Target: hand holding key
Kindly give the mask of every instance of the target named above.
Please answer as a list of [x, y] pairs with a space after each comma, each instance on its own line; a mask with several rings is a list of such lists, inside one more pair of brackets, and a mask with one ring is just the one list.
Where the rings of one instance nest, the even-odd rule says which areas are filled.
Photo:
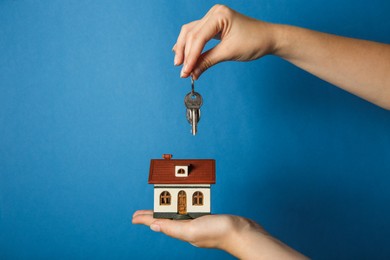
[[[273, 51], [275, 46], [273, 28], [272, 24], [250, 18], [239, 13], [223, 5], [214, 5], [202, 19], [183, 25], [173, 49], [175, 53], [174, 63], [176, 66], [183, 65], [181, 73], [181, 77], [186, 78], [190, 76], [197, 80], [203, 72], [217, 63], [228, 60], [243, 61], [253, 60], [263, 56]], [[216, 46], [208, 50], [203, 52], [206, 43], [214, 38], [220, 40]]]
[[186, 114], [187, 119], [190, 124], [191, 124], [192, 128], [192, 131], [191, 129], [193, 135], [196, 135], [197, 131], [197, 125], [200, 119], [200, 108], [203, 102], [203, 100], [200, 94], [194, 91], [194, 81], [191, 77], [192, 91], [188, 93], [185, 97], [184, 102], [187, 109]]
[[[183, 25], [173, 49], [175, 53], [174, 63], [176, 66], [183, 65], [181, 72], [181, 77], [186, 78], [190, 76], [196, 80], [204, 71], [218, 63], [229, 60], [240, 61], [247, 61], [257, 59], [269, 54], [278, 56], [314, 75], [349, 92], [384, 108], [390, 111], [390, 78], [389, 74], [390, 60], [390, 45], [381, 43], [344, 37], [328, 34], [293, 26], [270, 23], [248, 17], [222, 5], [214, 5], [203, 18]], [[220, 40], [218, 44], [204, 52], [205, 45], [213, 38]]]

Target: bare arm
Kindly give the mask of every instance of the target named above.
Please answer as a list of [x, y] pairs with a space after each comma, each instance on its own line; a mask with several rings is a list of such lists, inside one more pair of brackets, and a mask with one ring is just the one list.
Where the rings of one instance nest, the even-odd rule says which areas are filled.
[[[200, 20], [192, 22], [183, 26], [174, 48], [175, 54], [175, 65], [184, 65], [180, 76], [185, 77], [192, 75], [196, 79], [208, 68], [220, 62], [228, 60], [248, 61], [270, 54], [276, 55], [317, 76], [345, 90], [384, 108], [390, 110], [390, 45], [327, 34], [292, 26], [267, 23], [244, 16], [225, 6], [216, 5]], [[202, 53], [205, 44], [211, 39], [216, 37], [221, 40], [217, 46], [206, 52]]]
[[213, 248], [217, 248], [223, 250], [240, 259], [246, 260], [259, 259], [307, 259], [306, 257], [268, 234], [263, 228], [253, 221], [241, 217], [229, 215], [211, 215], [205, 216], [192, 220], [184, 220], [154, 219], [152, 210], [141, 210], [134, 213], [133, 218], [133, 224], [143, 224], [149, 226], [154, 231], [163, 233], [172, 237], [186, 241], [198, 247]]
[[343, 37], [290, 26], [278, 26], [280, 33], [279, 45], [275, 50], [274, 54], [283, 58], [303, 69], [345, 90], [386, 109], [390, 109], [390, 45], [362, 40]]

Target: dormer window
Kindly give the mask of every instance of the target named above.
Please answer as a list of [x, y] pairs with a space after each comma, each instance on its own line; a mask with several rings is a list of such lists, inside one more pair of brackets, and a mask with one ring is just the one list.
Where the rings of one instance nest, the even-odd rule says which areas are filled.
[[175, 166], [175, 177], [188, 177], [188, 165], [184, 165], [182, 166]]

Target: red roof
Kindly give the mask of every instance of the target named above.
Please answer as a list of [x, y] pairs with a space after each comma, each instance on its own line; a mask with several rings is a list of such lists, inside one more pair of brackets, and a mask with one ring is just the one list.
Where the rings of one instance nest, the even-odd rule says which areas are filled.
[[[164, 159], [153, 159], [151, 160], [149, 176], [148, 183], [151, 184], [214, 184], [216, 179], [215, 174], [215, 160], [211, 159], [172, 159], [171, 160], [169, 156]], [[188, 166], [188, 177], [175, 177], [175, 166]]]

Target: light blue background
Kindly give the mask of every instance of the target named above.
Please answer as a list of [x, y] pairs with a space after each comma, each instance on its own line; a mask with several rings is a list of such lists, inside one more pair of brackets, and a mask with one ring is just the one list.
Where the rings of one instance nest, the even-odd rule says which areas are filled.
[[[59, 259], [201, 259], [233, 259], [227, 254], [217, 250], [196, 248], [188, 244], [151, 231], [147, 227], [131, 225], [131, 216], [136, 209], [152, 209], [152, 188], [147, 182], [150, 158], [160, 158], [163, 153], [172, 153], [175, 158], [214, 158], [217, 162], [217, 183], [212, 189], [212, 212], [246, 216], [259, 222], [271, 233], [291, 246], [316, 259], [390, 259], [390, 112], [384, 110], [334, 87], [276, 57], [268, 57], [249, 63], [224, 63], [208, 70], [195, 85], [204, 98], [198, 136], [193, 137], [185, 117], [184, 96], [190, 89], [190, 79], [179, 79], [180, 68], [173, 67], [172, 48], [182, 24], [201, 18], [215, 1], [9, 1], [1, 0], [0, 8], [0, 259], [54, 258]], [[263, 0], [259, 1], [228, 1], [224, 3], [247, 15], [268, 21], [291, 24], [347, 36], [390, 43], [390, 2], [386, 0], [329, 0], [325, 1]]]

